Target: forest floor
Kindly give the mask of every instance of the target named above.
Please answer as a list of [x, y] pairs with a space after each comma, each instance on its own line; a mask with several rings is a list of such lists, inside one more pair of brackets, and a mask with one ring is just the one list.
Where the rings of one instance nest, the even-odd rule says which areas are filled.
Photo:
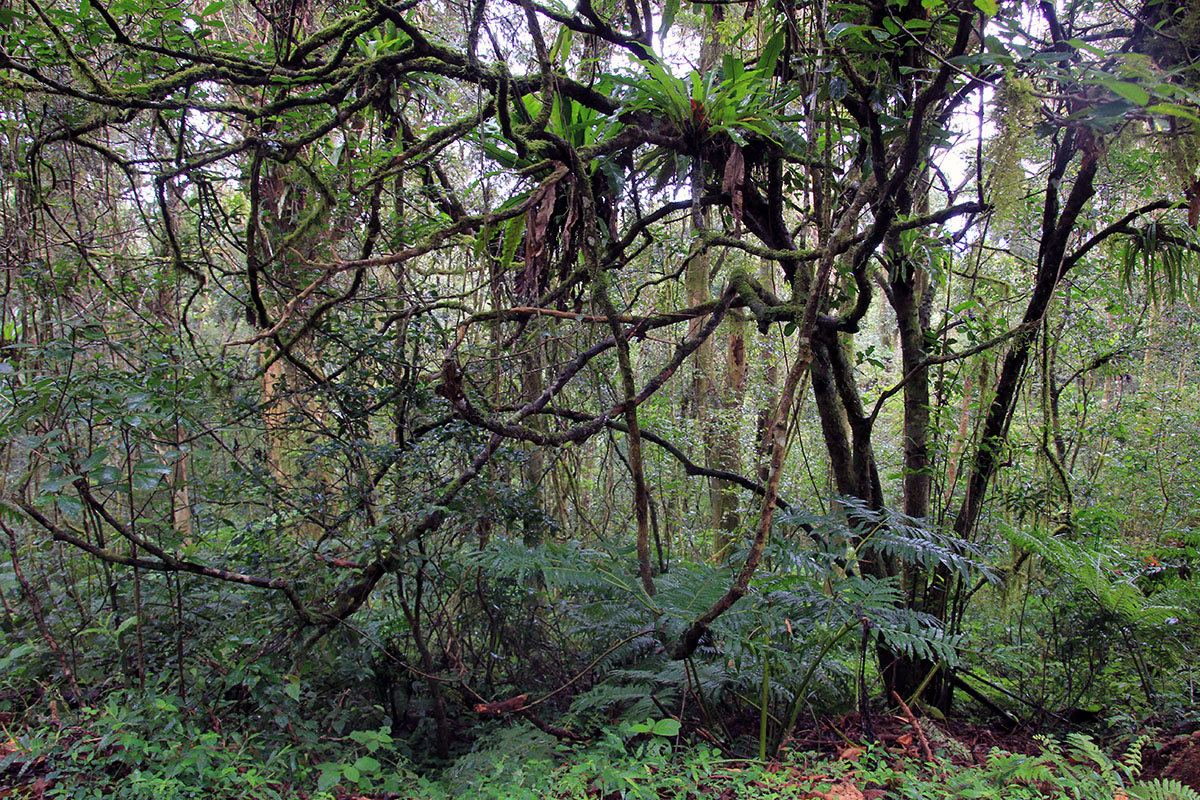
[[[861, 744], [864, 725], [857, 714], [815, 721], [789, 738], [779, 760], [764, 762], [737, 758], [705, 745], [691, 747], [642, 735], [625, 742], [629, 764], [621, 765], [623, 753], [583, 748], [565, 750], [552, 762], [497, 764], [497, 772], [468, 789], [407, 773], [399, 791], [343, 782], [318, 790], [315, 769], [257, 771], [245, 763], [232, 767], [232, 787], [245, 777], [245, 792], [192, 785], [172, 761], [187, 759], [196, 741], [160, 742], [164, 746], [135, 767], [116, 731], [101, 731], [48, 716], [31, 723], [31, 715], [0, 714], [0, 798], [98, 798], [121, 797], [169, 800], [176, 798], [295, 798], [299, 800], [407, 800], [461, 797], [614, 800], [625, 798], [662, 798], [730, 800], [880, 800], [884, 798], [1083, 797], [1110, 800], [1131, 800], [1118, 783], [1103, 785], [1081, 794], [1065, 794], [1075, 765], [1104, 773], [1104, 755], [1086, 757], [1069, 750], [1059, 773], [1048, 780], [1017, 776], [1010, 785], [1004, 775], [1013, 775], [1047, 749], [1047, 739], [1028, 727], [1009, 730], [997, 726], [879, 714], [867, 722], [874, 743]], [[1114, 754], [1109, 766], [1127, 763], [1129, 749], [1141, 740], [1139, 781], [1159, 779], [1200, 791], [1200, 730], [1179, 729], [1156, 732], [1147, 738], [1124, 736], [1106, 743]], [[231, 770], [209, 751], [204, 768]], [[997, 767], [997, 753], [1013, 754], [1008, 767]], [[173, 770], [181, 779], [165, 779]], [[32, 724], [53, 730], [33, 730]]]

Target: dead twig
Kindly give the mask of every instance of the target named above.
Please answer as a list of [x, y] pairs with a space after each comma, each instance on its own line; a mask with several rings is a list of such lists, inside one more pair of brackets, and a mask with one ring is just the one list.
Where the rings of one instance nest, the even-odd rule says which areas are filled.
[[908, 706], [895, 690], [891, 693], [898, 703], [903, 713], [907, 720], [913, 727], [920, 743], [923, 755], [927, 761], [935, 764], [939, 763], [932, 753], [927, 739], [919, 723]]

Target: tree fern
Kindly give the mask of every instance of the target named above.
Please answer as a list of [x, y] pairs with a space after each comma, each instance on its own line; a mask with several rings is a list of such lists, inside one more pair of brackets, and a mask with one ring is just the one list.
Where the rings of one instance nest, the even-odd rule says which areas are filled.
[[848, 553], [840, 549], [850, 543], [860, 552], [871, 551], [928, 569], [943, 568], [967, 578], [973, 571], [994, 582], [997, 577], [987, 564], [982, 549], [939, 528], [929, 520], [914, 517], [889, 509], [873, 509], [860, 499], [849, 496], [835, 496], [831, 505], [839, 511], [823, 515], [797, 508], [777, 513], [778, 524], [803, 527], [814, 540], [826, 543], [829, 552], [824, 554], [783, 553], [793, 559], [798, 570], [821, 564], [823, 554], [845, 561]]
[[464, 556], [467, 560], [495, 574], [511, 576], [526, 582], [539, 577], [548, 587], [560, 590], [587, 590], [633, 592], [636, 584], [630, 580], [613, 554], [597, 548], [587, 548], [572, 544], [548, 543], [529, 548], [523, 542], [496, 537], [487, 548]]
[[965, 580], [975, 571], [990, 581], [996, 581], [996, 576], [985, 563], [983, 551], [977, 546], [940, 529], [929, 520], [917, 518], [889, 509], [870, 509], [858, 498], [840, 497], [836, 501], [846, 509], [847, 518], [852, 521], [851, 531], [860, 541], [860, 549], [864, 547], [907, 563], [918, 564], [928, 569], [943, 568], [959, 574]]
[[[775, 569], [761, 574], [739, 606], [716, 620], [688, 666], [667, 659], [665, 646], [697, 613], [717, 599], [727, 587], [730, 567], [695, 563], [676, 564], [656, 580], [658, 591], [652, 598], [641, 591], [628, 550], [549, 543], [529, 548], [519, 541], [496, 538], [487, 549], [464, 555], [466, 565], [523, 587], [543, 587], [561, 617], [576, 627], [571, 635], [593, 643], [590, 684], [572, 703], [571, 710], [581, 716], [623, 714], [641, 718], [678, 703], [688, 685], [713, 703], [735, 707], [760, 706], [764, 697], [771, 706], [796, 708], [829, 687], [852, 687], [863, 639], [856, 633], [865, 627], [873, 643], [916, 658], [956, 663], [961, 637], [947, 635], [935, 618], [905, 607], [900, 578], [856, 575], [849, 552], [815, 548], [807, 538], [781, 537], [774, 542], [769, 554]], [[987, 572], [977, 551], [905, 515], [868, 510], [856, 501], [845, 500], [841, 513], [809, 517], [805, 524], [827, 532], [831, 540], [867, 542], [893, 557], [960, 571]]]

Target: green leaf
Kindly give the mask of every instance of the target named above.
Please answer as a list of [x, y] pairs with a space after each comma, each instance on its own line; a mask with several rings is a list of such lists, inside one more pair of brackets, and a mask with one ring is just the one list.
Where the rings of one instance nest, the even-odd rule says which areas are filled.
[[785, 44], [784, 31], [777, 31], [766, 43], [760, 56], [756, 69], [764, 79], [774, 74], [776, 62]]
[[381, 768], [381, 763], [377, 760], [369, 756], [362, 756], [355, 761], [353, 768], [361, 773], [372, 774], [378, 772]]
[[1130, 102], [1143, 106], [1149, 105], [1150, 100], [1150, 95], [1146, 90], [1134, 83], [1123, 81], [1104, 81], [1103, 85], [1114, 93]]
[[321, 773], [317, 783], [318, 791], [326, 792], [339, 783], [341, 776], [341, 771], [338, 765], [326, 762], [320, 765]]
[[998, 2], [995, 0], [974, 0], [975, 7], [989, 17], [993, 17], [997, 15], [998, 11]]
[[80, 473], [88, 473], [101, 466], [108, 456], [109, 452], [107, 448], [101, 447], [93, 452], [80, 466]]
[[1077, 50], [1082, 50], [1098, 57], [1104, 58], [1110, 55], [1098, 47], [1076, 38], [1072, 38], [1067, 41], [1069, 45]]
[[68, 495], [63, 495], [56, 498], [56, 506], [59, 511], [64, 514], [71, 515], [82, 513], [83, 509], [83, 504], [77, 499]]
[[849, 35], [856, 34], [860, 34], [865, 31], [872, 30], [872, 26], [866, 25], [856, 25], [849, 23], [838, 23], [830, 27], [827, 38], [832, 42]]
[[157, 475], [134, 472], [131, 477], [131, 483], [133, 488], [140, 491], [152, 491], [157, 488], [161, 478]]
[[680, 7], [680, 0], [667, 0], [663, 7], [661, 24], [658, 33], [660, 38], [664, 37], [674, 22], [676, 16]]
[[103, 465], [91, 472], [90, 478], [93, 483], [101, 485], [115, 483], [121, 479], [121, 472], [117, 467], [110, 465]]
[[45, 493], [54, 493], [60, 491], [75, 480], [79, 476], [72, 473], [63, 473], [57, 476], [52, 476], [40, 484], [40, 490]]
[[293, 700], [298, 700], [300, 695], [301, 688], [299, 678], [296, 676], [291, 676], [285, 684], [284, 688], [285, 694]]
[[679, 733], [681, 726], [680, 721], [673, 719], [661, 719], [656, 722], [650, 731], [651, 734], [666, 737], [675, 737]]
[[1155, 104], [1146, 106], [1146, 110], [1153, 113], [1162, 114], [1179, 117], [1195, 122], [1200, 123], [1200, 117], [1186, 107], [1178, 104], [1164, 104]]

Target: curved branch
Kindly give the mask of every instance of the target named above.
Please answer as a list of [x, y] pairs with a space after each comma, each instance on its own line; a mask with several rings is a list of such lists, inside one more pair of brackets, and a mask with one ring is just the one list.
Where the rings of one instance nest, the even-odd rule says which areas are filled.
[[[281, 578], [265, 578], [203, 565], [170, 556], [158, 548], [146, 547], [149, 552], [153, 552], [161, 560], [154, 560], [117, 554], [99, 547], [63, 529], [50, 520], [24, 498], [15, 498], [15, 503], [33, 520], [50, 533], [53, 539], [70, 545], [108, 563], [162, 572], [185, 572], [227, 582], [279, 591], [283, 593], [305, 625], [314, 624], [314, 616], [302, 601], [291, 582]], [[131, 538], [127, 527], [106, 513], [102, 513], [106, 521], [130, 540], [147, 544], [144, 540]]]

